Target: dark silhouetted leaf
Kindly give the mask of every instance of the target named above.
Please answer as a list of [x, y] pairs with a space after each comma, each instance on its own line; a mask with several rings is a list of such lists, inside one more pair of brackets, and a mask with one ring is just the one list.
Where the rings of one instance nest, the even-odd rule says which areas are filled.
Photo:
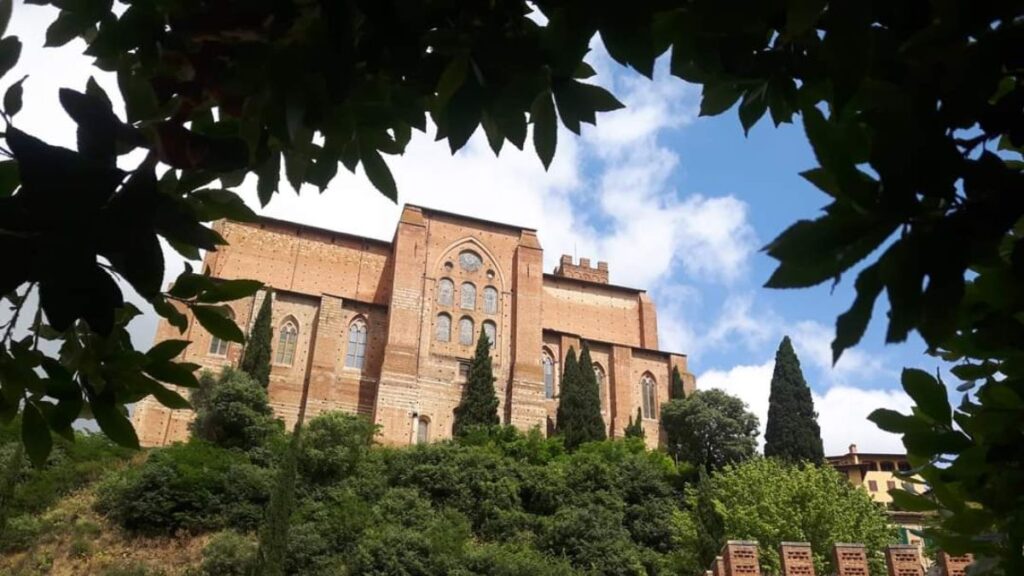
[[13, 160], [0, 161], [0, 198], [6, 198], [12, 195], [19, 185], [20, 181], [17, 162]]
[[125, 410], [122, 406], [116, 405], [111, 397], [105, 395], [91, 398], [90, 406], [97, 423], [106, 436], [119, 445], [135, 449], [139, 449], [139, 441], [133, 426], [128, 418]]
[[925, 414], [937, 422], [947, 425], [951, 424], [952, 415], [946, 389], [938, 380], [922, 370], [909, 368], [903, 370], [901, 378], [902, 386], [907, 393], [915, 402], [918, 408]]
[[397, 188], [391, 172], [386, 163], [378, 152], [372, 149], [362, 149], [360, 157], [363, 168], [368, 178], [375, 188], [386, 197], [394, 202], [397, 202]]
[[202, 293], [196, 300], [205, 303], [215, 303], [236, 300], [240, 298], [251, 296], [263, 287], [263, 283], [253, 280], [220, 280], [211, 288]]
[[183, 352], [190, 342], [186, 340], [165, 340], [153, 346], [146, 354], [147, 358], [152, 362], [169, 361], [176, 357]]
[[194, 388], [198, 386], [198, 382], [193, 372], [188, 365], [167, 361], [160, 362], [151, 362], [145, 368], [146, 373], [160, 381], [188, 388]]
[[15, 66], [19, 59], [22, 45], [17, 36], [10, 36], [0, 39], [0, 77], [4, 76], [8, 72]]
[[221, 307], [197, 305], [192, 307], [192, 310], [200, 324], [209, 332], [213, 335], [222, 339], [240, 343], [244, 343], [244, 335], [232, 319], [227, 318], [225, 310]]
[[23, 103], [23, 83], [28, 76], [25, 76], [10, 86], [5, 93], [3, 100], [4, 112], [13, 117], [21, 110]]
[[35, 467], [43, 467], [52, 449], [52, 438], [48, 424], [34, 402], [26, 400], [22, 412], [22, 440], [24, 444], [26, 453]]
[[545, 168], [549, 168], [553, 158], [557, 144], [557, 121], [551, 92], [543, 92], [533, 102], [530, 115], [533, 126], [533, 141], [535, 150]]

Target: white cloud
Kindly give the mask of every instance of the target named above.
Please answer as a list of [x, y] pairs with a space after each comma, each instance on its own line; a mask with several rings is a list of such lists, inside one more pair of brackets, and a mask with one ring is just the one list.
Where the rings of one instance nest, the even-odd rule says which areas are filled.
[[833, 366], [831, 343], [834, 337], [834, 329], [816, 321], [801, 321], [789, 326], [787, 332], [791, 337], [796, 351], [801, 360], [819, 369], [834, 384], [849, 384], [856, 379], [873, 379], [882, 378], [893, 379], [897, 374], [887, 369], [881, 357], [869, 353], [862, 349], [855, 348], [846, 350], [838, 363]]
[[[836, 385], [827, 389], [824, 394], [812, 393], [825, 451], [828, 455], [845, 453], [850, 443], [856, 443], [860, 450], [866, 452], [904, 452], [899, 436], [882, 431], [865, 418], [875, 409], [883, 407], [909, 413], [911, 401], [901, 390], [865, 389], [842, 385]], [[759, 441], [762, 448], [769, 403], [771, 380], [775, 361], [770, 360], [760, 365], [740, 365], [727, 370], [711, 370], [697, 377], [697, 387], [702, 390], [717, 388], [742, 399], [759, 419], [761, 435]]]

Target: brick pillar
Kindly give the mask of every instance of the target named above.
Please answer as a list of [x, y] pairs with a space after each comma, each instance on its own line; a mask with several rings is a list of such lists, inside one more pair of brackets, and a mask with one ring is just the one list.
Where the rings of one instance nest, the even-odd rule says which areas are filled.
[[965, 576], [967, 567], [972, 564], [974, 559], [972, 554], [968, 554], [959, 556], [952, 556], [944, 551], [939, 551], [939, 561], [942, 571], [942, 576]]
[[833, 566], [836, 576], [869, 576], [869, 567], [865, 547], [861, 544], [835, 543], [833, 549]]
[[914, 545], [895, 545], [887, 547], [885, 555], [889, 576], [924, 576], [924, 569], [922, 564], [918, 547]]
[[782, 542], [780, 546], [780, 556], [782, 572], [782, 576], [816, 576], [810, 543], [800, 542]]
[[716, 556], [716, 557], [712, 565], [712, 570], [713, 576], [726, 576], [724, 560], [723, 556]]
[[723, 546], [722, 553], [724, 559], [725, 575], [730, 576], [760, 576], [761, 572], [758, 560], [758, 543], [754, 541], [738, 541], [730, 540]]

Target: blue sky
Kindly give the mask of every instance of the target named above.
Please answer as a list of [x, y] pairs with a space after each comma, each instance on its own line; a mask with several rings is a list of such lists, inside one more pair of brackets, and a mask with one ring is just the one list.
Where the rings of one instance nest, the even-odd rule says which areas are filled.
[[[609, 262], [612, 282], [649, 289], [658, 305], [661, 348], [688, 354], [700, 388], [719, 387], [743, 398], [764, 421], [774, 352], [783, 334], [791, 335], [815, 397], [827, 453], [841, 452], [854, 442], [863, 450], [901, 450], [899, 439], [881, 432], [863, 418], [880, 405], [907, 411], [910, 404], [897, 385], [902, 365], [933, 369], [938, 362], [921, 354], [925, 346], [916, 338], [900, 346], [883, 345], [885, 304], [876, 307], [876, 317], [863, 343], [832, 368], [829, 349], [834, 319], [852, 302], [851, 277], [831, 292], [827, 286], [793, 292], [762, 289], [774, 265], [759, 249], [797, 219], [814, 217], [828, 199], [798, 175], [816, 164], [799, 124], [774, 128], [766, 116], [745, 138], [734, 110], [714, 118], [698, 118], [699, 90], [667, 75], [662, 65], [653, 82], [615, 66], [597, 44], [589, 59], [598, 72], [597, 79], [627, 104], [627, 109], [599, 116], [597, 128], [586, 126], [580, 139], [562, 129], [557, 156], [546, 173], [528, 145], [523, 153], [508, 146], [496, 160], [479, 133], [453, 158], [444, 143], [433, 143], [432, 134], [415, 136], [404, 157], [388, 158], [400, 190], [400, 200], [538, 229], [549, 270], [563, 252]], [[42, 49], [43, 34], [54, 13], [48, 8], [20, 5], [15, 11], [9, 32], [20, 35], [25, 45], [20, 65], [6, 77], [9, 82], [27, 73], [25, 105], [15, 124], [53, 143], [74, 147], [74, 124], [59, 111], [57, 87], [83, 88], [91, 73], [117, 99], [115, 79], [92, 68], [77, 41], [61, 49]], [[282, 191], [262, 213], [276, 217], [389, 240], [401, 209], [374, 191], [362, 173], [342, 172], [325, 193]], [[150, 345], [157, 318], [150, 312], [132, 328], [137, 347]], [[168, 250], [167, 280], [177, 275], [184, 263]], [[239, 188], [249, 203], [257, 206], [252, 178]]]

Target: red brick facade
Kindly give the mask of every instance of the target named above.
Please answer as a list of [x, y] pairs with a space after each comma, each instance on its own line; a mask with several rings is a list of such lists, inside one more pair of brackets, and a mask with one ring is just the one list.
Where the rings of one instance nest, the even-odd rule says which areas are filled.
[[[297, 416], [303, 388], [309, 386], [307, 414], [336, 409], [366, 415], [382, 426], [382, 441], [393, 445], [416, 442], [419, 431], [429, 440], [449, 437], [454, 409], [461, 395], [460, 363], [470, 360], [478, 333], [484, 325], [495, 334], [494, 366], [502, 421], [526, 429], [537, 426], [547, 430], [554, 418], [559, 377], [565, 353], [585, 339], [602, 378], [602, 411], [611, 436], [620, 436], [631, 414], [644, 405], [649, 446], [658, 444], [657, 406], [667, 399], [673, 366], [680, 369], [687, 393], [696, 387], [685, 356], [658, 351], [656, 308], [644, 291], [607, 284], [607, 264], [592, 269], [584, 258], [577, 266], [564, 259], [555, 274], [544, 274], [542, 250], [535, 231], [407, 205], [390, 243], [269, 219], [253, 224], [220, 221], [215, 227], [230, 244], [207, 256], [205, 264], [216, 278], [255, 278], [274, 288], [273, 316], [275, 359], [281, 325], [289, 321], [298, 328], [293, 361], [273, 364], [269, 393], [275, 410], [291, 426]], [[186, 438], [189, 411], [169, 411], [148, 398], [134, 409], [133, 420], [144, 445], [159, 445]], [[192, 321], [184, 336], [162, 321], [155, 339], [186, 338], [192, 341], [183, 358], [209, 368], [237, 362], [242, 347], [231, 343], [225, 355], [215, 355], [210, 335]], [[250, 327], [264, 295], [230, 303], [239, 326]], [[359, 362], [353, 362], [350, 332], [354, 324], [366, 329]], [[545, 359], [551, 364], [552, 387], [545, 382]], [[642, 381], [651, 388], [646, 405]], [[465, 327], [472, 337], [461, 340]]]

